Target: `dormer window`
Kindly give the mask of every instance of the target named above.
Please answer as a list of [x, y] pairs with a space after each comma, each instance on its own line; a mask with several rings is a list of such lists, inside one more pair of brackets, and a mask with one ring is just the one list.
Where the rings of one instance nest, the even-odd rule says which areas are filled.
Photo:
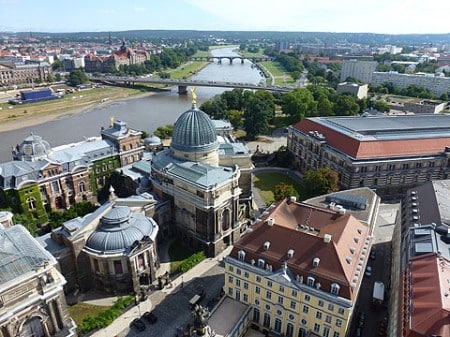
[[292, 258], [294, 253], [294, 250], [293, 249], [289, 249], [287, 253], [287, 256], [288, 258]]
[[269, 249], [270, 245], [270, 241], [265, 241], [263, 245], [263, 249], [267, 251]]
[[263, 259], [258, 259], [258, 267], [263, 268], [264, 268], [265, 264], [265, 260]]
[[245, 259], [245, 252], [244, 250], [240, 250], [238, 253], [238, 259], [242, 261], [246, 260]]
[[313, 259], [313, 267], [318, 267], [318, 266], [320, 262], [320, 258], [316, 257]]
[[332, 283], [331, 286], [331, 293], [337, 295], [339, 294], [340, 287], [339, 284], [335, 283]]
[[307, 281], [307, 285], [312, 286], [314, 286], [315, 280], [315, 278], [311, 276], [308, 276]]

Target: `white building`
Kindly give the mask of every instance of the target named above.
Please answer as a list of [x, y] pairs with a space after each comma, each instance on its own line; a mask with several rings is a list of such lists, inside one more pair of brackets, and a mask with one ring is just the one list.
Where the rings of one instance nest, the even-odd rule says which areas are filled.
[[372, 79], [372, 75], [376, 68], [378, 63], [375, 61], [368, 61], [348, 60], [344, 60], [342, 64], [340, 80], [345, 81], [348, 77], [352, 77], [357, 79], [365, 83], [371, 83]]

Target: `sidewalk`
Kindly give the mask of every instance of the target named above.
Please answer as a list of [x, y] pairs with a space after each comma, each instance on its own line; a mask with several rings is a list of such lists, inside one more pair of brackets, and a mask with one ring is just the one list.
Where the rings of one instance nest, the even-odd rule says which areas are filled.
[[194, 279], [200, 276], [221, 262], [225, 256], [228, 256], [231, 251], [232, 245], [214, 258], [207, 258], [191, 269], [182, 275], [173, 280], [170, 288], [166, 286], [161, 290], [154, 291], [149, 295], [148, 299], [139, 303], [139, 305], [134, 307], [120, 316], [109, 326], [92, 334], [91, 337], [104, 337], [123, 336], [122, 332], [128, 329], [132, 320], [136, 318], [141, 317], [144, 312], [152, 310], [154, 306], [153, 303], [157, 304], [161, 302], [161, 296], [165, 297], [171, 294], [175, 294]]

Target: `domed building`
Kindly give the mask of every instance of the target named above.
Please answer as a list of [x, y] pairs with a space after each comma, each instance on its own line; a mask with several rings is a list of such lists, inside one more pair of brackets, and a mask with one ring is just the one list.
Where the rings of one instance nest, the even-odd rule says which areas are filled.
[[[180, 115], [174, 125], [171, 147], [155, 154], [152, 159], [151, 174], [152, 186], [155, 193], [160, 199], [167, 200], [171, 203], [171, 214], [166, 217], [171, 219], [171, 223], [167, 225], [163, 221], [159, 221], [163, 235], [176, 235], [182, 242], [195, 249], [202, 249], [210, 256], [215, 256], [238, 239], [244, 229], [253, 209], [251, 184], [252, 174], [252, 165], [248, 149], [242, 143], [220, 143], [215, 125], [208, 115], [197, 108], [194, 100], [191, 108]], [[165, 216], [158, 214], [159, 219]]]
[[32, 134], [24, 139], [20, 145], [17, 145], [15, 150], [13, 150], [13, 158], [16, 160], [29, 161], [31, 162], [45, 158], [51, 151], [51, 147], [49, 143], [41, 137], [37, 135]]

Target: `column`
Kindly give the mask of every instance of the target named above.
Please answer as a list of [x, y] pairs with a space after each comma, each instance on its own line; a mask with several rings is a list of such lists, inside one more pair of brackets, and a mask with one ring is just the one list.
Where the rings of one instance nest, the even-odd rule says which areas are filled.
[[54, 328], [55, 332], [59, 332], [60, 331], [57, 320], [55, 309], [53, 305], [54, 301], [52, 300], [47, 303], [50, 313], [50, 318], [52, 322], [52, 324]]

